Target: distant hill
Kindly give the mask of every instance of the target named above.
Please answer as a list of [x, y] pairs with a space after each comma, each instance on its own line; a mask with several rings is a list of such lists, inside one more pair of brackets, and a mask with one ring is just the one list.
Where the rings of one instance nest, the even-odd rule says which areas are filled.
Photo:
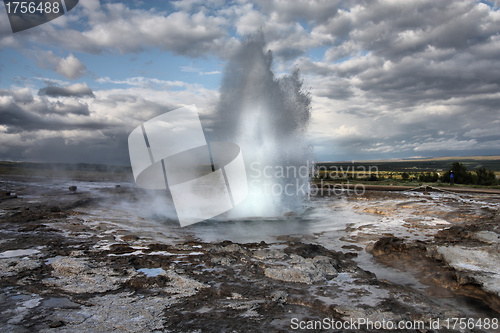
[[345, 169], [349, 166], [353, 167], [357, 170], [361, 167], [368, 169], [368, 167], [377, 167], [379, 171], [410, 172], [421, 172], [444, 171], [448, 170], [453, 162], [459, 162], [464, 164], [470, 172], [481, 167], [498, 172], [500, 172], [500, 156], [457, 156], [455, 157], [418, 158], [386, 160], [378, 160], [346, 162], [321, 162], [315, 163], [319, 166], [324, 166], [328, 167], [335, 166]]
[[20, 162], [0, 161], [0, 176], [13, 176], [17, 175], [22, 176], [32, 176], [56, 178], [64, 178], [78, 180], [100, 181], [107, 180], [111, 181], [116, 180], [133, 181], [132, 172], [131, 167], [127, 166], [107, 165], [97, 164], [77, 163], [73, 164], [69, 163], [49, 163], [27, 162]]

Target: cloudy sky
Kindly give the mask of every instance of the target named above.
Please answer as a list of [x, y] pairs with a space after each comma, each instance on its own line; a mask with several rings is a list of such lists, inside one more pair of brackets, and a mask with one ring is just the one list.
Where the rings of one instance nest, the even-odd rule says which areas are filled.
[[412, 157], [419, 156], [498, 155], [500, 150], [500, 1], [444, 1], [426, 0], [406, 1], [264, 0], [116, 1], [82, 0], [72, 11], [46, 24], [13, 34], [4, 5], [0, 5], [0, 160], [128, 164], [127, 138], [129, 133], [142, 122], [181, 105], [196, 104], [202, 117], [211, 113], [218, 101], [220, 84], [226, 62], [249, 34], [262, 31], [274, 58], [273, 68], [277, 76], [284, 75], [297, 66], [312, 97], [312, 116], [307, 138], [314, 147], [315, 161], [340, 161]]

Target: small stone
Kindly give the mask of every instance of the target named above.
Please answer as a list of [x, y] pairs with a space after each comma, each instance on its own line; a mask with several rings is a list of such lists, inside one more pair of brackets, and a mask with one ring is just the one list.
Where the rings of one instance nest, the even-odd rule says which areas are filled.
[[258, 259], [282, 259], [286, 257], [286, 255], [284, 252], [274, 249], [265, 249], [261, 250], [256, 250], [253, 254], [254, 257]]
[[54, 321], [49, 324], [49, 328], [56, 328], [64, 326], [65, 324], [64, 322], [60, 320], [55, 320], [57, 321]]
[[130, 234], [132, 235], [126, 235], [121, 237], [121, 240], [127, 242], [131, 242], [136, 241], [140, 238], [138, 236], [134, 235]]
[[498, 243], [500, 242], [500, 238], [498, 234], [492, 231], [480, 231], [471, 236], [475, 239], [488, 244]]
[[282, 303], [282, 304], [287, 302], [288, 293], [284, 291], [280, 290], [277, 290], [270, 294], [272, 300], [275, 302]]

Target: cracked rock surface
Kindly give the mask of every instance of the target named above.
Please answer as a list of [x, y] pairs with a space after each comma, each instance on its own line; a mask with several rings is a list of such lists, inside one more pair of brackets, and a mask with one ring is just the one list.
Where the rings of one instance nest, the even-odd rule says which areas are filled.
[[[155, 332], [237, 332], [290, 331], [291, 319], [320, 320], [325, 317], [344, 322], [356, 317], [372, 320], [424, 320], [455, 317], [498, 317], [499, 282], [499, 217], [496, 199], [488, 201], [488, 207], [445, 198], [429, 208], [430, 198], [409, 198], [401, 194], [367, 194], [363, 197], [347, 199], [327, 198], [323, 204], [332, 206], [338, 200], [366, 218], [354, 223], [346, 223], [339, 231], [278, 236], [255, 242], [204, 239], [191, 229], [175, 227], [168, 221], [154, 229], [144, 217], [136, 217], [140, 227], [131, 224], [132, 215], [125, 214], [117, 203], [135, 199], [136, 189], [103, 185], [85, 193], [79, 183], [77, 191], [70, 192], [66, 183], [60, 186], [29, 179], [1, 183], [18, 196], [0, 203], [0, 330], [7, 332]], [[395, 270], [416, 281], [411, 285], [400, 279]], [[436, 332], [450, 332], [441, 326]], [[116, 215], [107, 215], [112, 206]]]

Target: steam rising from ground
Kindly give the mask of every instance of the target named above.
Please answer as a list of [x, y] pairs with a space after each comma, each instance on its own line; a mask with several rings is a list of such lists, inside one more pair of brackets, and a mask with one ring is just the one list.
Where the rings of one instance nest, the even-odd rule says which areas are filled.
[[[249, 38], [227, 64], [221, 86], [221, 97], [216, 109], [213, 131], [207, 134], [209, 141], [224, 141], [235, 142], [241, 147], [246, 166], [249, 184], [249, 195], [243, 204], [229, 213], [230, 217], [267, 216], [281, 215], [285, 212], [299, 210], [306, 194], [309, 178], [306, 172], [298, 173], [298, 169], [308, 161], [310, 150], [304, 139], [305, 132], [310, 116], [310, 96], [302, 90], [302, 83], [297, 69], [290, 74], [277, 79], [272, 70], [272, 52], [264, 52], [265, 43], [262, 34]], [[263, 173], [265, 167], [267, 172]]]

